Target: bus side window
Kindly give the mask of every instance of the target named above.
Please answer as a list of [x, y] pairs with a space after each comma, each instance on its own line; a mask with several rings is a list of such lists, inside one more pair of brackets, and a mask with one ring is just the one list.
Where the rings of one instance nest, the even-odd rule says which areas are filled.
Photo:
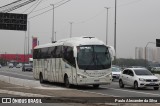
[[52, 56], [52, 52], [54, 49], [54, 47], [49, 47], [48, 49], [48, 53], [47, 57], [50, 58], [54, 57]]
[[73, 55], [73, 48], [71, 47], [64, 46], [63, 49], [63, 59], [73, 66], [75, 67], [75, 59]]
[[48, 48], [42, 48], [41, 51], [41, 58], [47, 58], [48, 50]]
[[61, 58], [62, 56], [62, 46], [57, 46], [56, 49], [57, 47], [56, 52], [56, 58]]
[[37, 59], [41, 59], [41, 49], [37, 49], [37, 57], [36, 55]]
[[52, 47], [51, 52], [51, 57], [54, 58], [56, 57], [56, 47]]
[[33, 58], [36, 59], [37, 59], [38, 51], [38, 49], [34, 49], [33, 52]]

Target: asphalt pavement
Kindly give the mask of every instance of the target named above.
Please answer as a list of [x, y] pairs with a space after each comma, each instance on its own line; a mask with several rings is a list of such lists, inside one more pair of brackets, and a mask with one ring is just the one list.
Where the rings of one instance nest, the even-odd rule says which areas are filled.
[[[36, 94], [40, 96], [49, 96], [60, 97], [64, 96], [69, 97], [160, 97], [160, 90], [153, 90], [153, 88], [148, 88], [144, 89], [136, 90], [132, 87], [128, 87], [122, 88], [119, 87], [118, 80], [114, 80], [111, 85], [101, 85], [100, 88], [96, 89], [91, 86], [71, 86], [73, 87], [69, 89], [65, 88], [63, 84], [55, 83], [45, 83], [41, 85], [41, 87], [30, 88], [26, 87], [17, 86], [13, 85], [12, 87], [10, 83], [9, 86], [2, 87], [3, 83], [3, 82], [0, 83], [1, 87], [0, 88], [1, 90], [12, 91], [17, 92], [15, 93], [18, 97], [17, 93], [20, 94], [19, 92], [21, 92], [26, 95], [20, 95], [23, 96], [28, 95], [28, 97], [30, 93], [32, 97], [37, 96], [33, 94]], [[22, 72], [21, 68], [17, 69], [17, 68], [10, 69], [6, 67], [4, 67], [0, 69], [0, 74], [12, 77], [20, 78], [23, 79], [34, 80], [32, 73], [33, 72]], [[142, 106], [138, 104], [137, 104], [134, 106]], [[9, 96], [12, 94], [5, 93]], [[4, 96], [1, 94], [0, 92], [0, 96]], [[154, 104], [152, 105], [156, 105], [158, 104]], [[144, 105], [147, 106], [148, 104]], [[122, 105], [127, 105], [125, 104], [124, 104]], [[114, 105], [113, 103], [112, 105]], [[115, 105], [117, 105], [116, 103]]]
[[[159, 92], [160, 90], [155, 90], [152, 88], [148, 88], [136, 90], [132, 87], [125, 86], [127, 87], [123, 88], [120, 88], [119, 85], [118, 80], [114, 80], [111, 85], [101, 85], [99, 89], [96, 89], [91, 86], [74, 86], [70, 89], [78, 90], [84, 92], [89, 92], [94, 94], [98, 94], [104, 96], [121, 97], [160, 97], [160, 92]], [[4, 67], [0, 69], [0, 74], [3, 75], [14, 77], [18, 78], [32, 80], [36, 80], [33, 77], [33, 73], [31, 72], [22, 72], [21, 68], [13, 68], [11, 69], [7, 67]], [[62, 89], [60, 88], [65, 88], [63, 84], [55, 83], [44, 83], [46, 84], [42, 84], [42, 87], [38, 87], [36, 88], [47, 89], [53, 89], [57, 88]]]

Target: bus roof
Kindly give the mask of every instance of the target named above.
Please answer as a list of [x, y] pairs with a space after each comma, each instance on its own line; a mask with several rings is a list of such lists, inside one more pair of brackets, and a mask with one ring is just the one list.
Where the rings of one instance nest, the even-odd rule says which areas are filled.
[[50, 43], [42, 45], [36, 46], [35, 49], [49, 47], [61, 45], [72, 46], [88, 45], [105, 45], [104, 42], [103, 42], [100, 40], [94, 37], [73, 37], [71, 38], [60, 40], [54, 43]]

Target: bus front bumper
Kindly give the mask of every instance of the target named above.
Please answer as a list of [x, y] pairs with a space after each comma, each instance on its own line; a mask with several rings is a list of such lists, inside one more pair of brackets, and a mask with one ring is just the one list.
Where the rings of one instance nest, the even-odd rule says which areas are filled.
[[102, 85], [111, 84], [112, 80], [112, 77], [106, 77], [102, 78], [77, 78], [77, 84], [80, 85], [90, 85], [97, 84]]

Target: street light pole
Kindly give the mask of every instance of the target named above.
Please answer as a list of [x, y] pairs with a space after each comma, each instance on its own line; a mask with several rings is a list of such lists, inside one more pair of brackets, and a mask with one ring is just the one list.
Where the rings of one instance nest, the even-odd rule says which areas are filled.
[[7, 60], [6, 56], [7, 52], [5, 52], [5, 65], [7, 65]]
[[148, 42], [145, 47], [145, 67], [147, 67], [147, 50], [146, 50], [148, 45], [151, 43], [153, 44], [157, 44], [154, 42]]
[[117, 8], [117, 0], [115, 0], [115, 24], [114, 28], [115, 26], [114, 31], [114, 46], [115, 52], [115, 56], [114, 61], [115, 59], [115, 65], [116, 63], [116, 56], [117, 52], [116, 47], [116, 20]]
[[72, 36], [72, 26], [73, 22], [70, 22], [70, 39]]
[[107, 7], [105, 7], [107, 10], [106, 23], [106, 46], [108, 43], [108, 12], [109, 8]]
[[56, 40], [56, 31], [55, 33], [55, 42]]
[[54, 41], [54, 4], [51, 4], [52, 7], [53, 5], [53, 18], [52, 31], [52, 44]]
[[25, 64], [26, 55], [26, 51], [27, 53], [26, 48], [26, 31], [25, 31], [24, 44], [24, 62]]
[[30, 22], [28, 20], [28, 57], [29, 55], [29, 50], [30, 52], [29, 47], [30, 35]]

